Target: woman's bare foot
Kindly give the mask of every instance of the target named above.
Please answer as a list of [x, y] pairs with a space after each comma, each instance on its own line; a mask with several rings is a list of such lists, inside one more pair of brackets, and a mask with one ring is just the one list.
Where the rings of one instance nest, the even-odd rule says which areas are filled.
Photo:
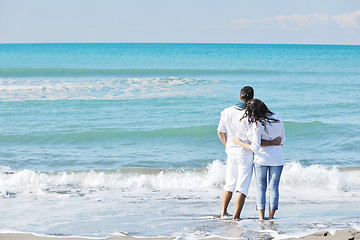
[[276, 210], [271, 210], [270, 208], [269, 213], [269, 220], [273, 220], [274, 218], [274, 217]]

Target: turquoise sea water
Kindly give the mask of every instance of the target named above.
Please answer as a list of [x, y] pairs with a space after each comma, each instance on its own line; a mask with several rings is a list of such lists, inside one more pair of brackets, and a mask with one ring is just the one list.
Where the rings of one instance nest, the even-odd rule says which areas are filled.
[[[359, 210], [351, 211], [351, 206], [359, 203], [360, 183], [360, 46], [221, 44], [1, 44], [0, 49], [0, 186], [1, 197], [0, 212], [4, 217], [0, 223], [3, 232], [12, 231], [89, 236], [110, 236], [118, 234], [145, 236], [180, 236], [186, 238], [216, 235], [227, 237], [253, 237], [266, 236], [280, 238], [288, 234], [332, 227], [332, 222], [340, 222], [340, 227], [360, 227]], [[219, 213], [226, 155], [216, 133], [220, 112], [238, 101], [239, 90], [247, 84], [255, 88], [255, 97], [264, 101], [272, 111], [281, 115], [284, 121], [287, 140], [284, 147], [286, 167], [282, 180], [282, 205], [285, 209], [279, 211], [278, 228], [256, 230], [255, 194], [249, 195], [243, 215], [247, 220], [237, 223], [222, 222], [213, 217]], [[304, 203], [314, 212], [299, 211], [300, 226], [287, 223], [293, 204]], [[32, 219], [15, 223], [12, 219], [21, 218], [24, 210], [33, 212]], [[321, 219], [339, 205], [343, 211]], [[44, 224], [41, 219], [46, 214], [53, 224]], [[170, 205], [177, 205], [178, 211], [175, 218]], [[48, 209], [41, 209], [44, 203], [50, 204]], [[57, 213], [50, 212], [55, 206], [59, 207]], [[77, 227], [72, 224], [75, 217], [79, 223]], [[310, 191], [320, 193], [306, 197]], [[173, 231], [173, 224], [177, 224], [180, 228]], [[125, 209], [132, 209], [134, 213], [130, 215]], [[137, 224], [146, 214], [145, 222]], [[340, 205], [348, 201], [347, 208]]]

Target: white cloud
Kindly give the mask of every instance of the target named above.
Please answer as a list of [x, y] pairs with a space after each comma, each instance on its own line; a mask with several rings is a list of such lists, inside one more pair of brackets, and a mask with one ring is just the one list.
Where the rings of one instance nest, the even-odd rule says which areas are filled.
[[330, 15], [326, 14], [320, 14], [314, 13], [312, 14], [304, 15], [296, 14], [292, 16], [279, 16], [275, 17], [276, 22], [280, 23], [281, 24], [287, 24], [289, 23], [297, 25], [302, 27], [304, 26], [308, 26], [324, 24], [328, 24], [329, 22]]
[[235, 20], [234, 23], [244, 24], [259, 23], [264, 23], [262, 24], [273, 22], [274, 18], [263, 18], [253, 19], [245, 18], [242, 18]]
[[360, 10], [357, 10], [357, 11], [350, 13], [343, 14], [336, 16], [332, 16], [331, 19], [335, 21], [339, 26], [344, 27], [350, 27], [354, 28], [358, 26], [358, 21], [360, 21]]
[[338, 24], [341, 28], [355, 28], [359, 26], [360, 18], [360, 9], [350, 13], [341, 14], [336, 16], [331, 16], [330, 14], [320, 13], [322, 14], [317, 13], [307, 14], [308, 15], [297, 14], [290, 16], [280, 16], [265, 18], [249, 19], [251, 18], [241, 18], [234, 21], [235, 24], [247, 26], [251, 24], [260, 24], [264, 25], [273, 24], [277, 24], [284, 28], [294, 25], [301, 27], [312, 26], [317, 26], [326, 25], [334, 23]]

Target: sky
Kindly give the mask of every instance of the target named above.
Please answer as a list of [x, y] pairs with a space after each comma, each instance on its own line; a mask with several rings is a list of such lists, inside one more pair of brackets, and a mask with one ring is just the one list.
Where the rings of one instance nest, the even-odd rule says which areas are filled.
[[312, 44], [360, 44], [360, 0], [0, 0], [0, 43], [56, 43], [61, 42], [68, 43], [99, 42], [104, 43], [108, 42], [189, 43], [247, 43]]

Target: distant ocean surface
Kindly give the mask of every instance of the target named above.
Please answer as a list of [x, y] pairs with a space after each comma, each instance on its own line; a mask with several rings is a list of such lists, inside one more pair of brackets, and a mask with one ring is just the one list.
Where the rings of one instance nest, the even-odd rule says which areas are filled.
[[[300, 236], [320, 230], [339, 229], [352, 227], [360, 230], [360, 85], [360, 46], [309, 45], [201, 44], [0, 44], [0, 232], [27, 232], [49, 235], [103, 237], [122, 235], [146, 237], [166, 236], [181, 239], [197, 239], [207, 237], [278, 239], [293, 236]], [[255, 185], [253, 180], [240, 221], [220, 220], [222, 188], [225, 178], [226, 153], [216, 133], [221, 110], [238, 102], [239, 90], [246, 85], [253, 86], [256, 97], [264, 101], [271, 110], [283, 117], [287, 137], [284, 149], [286, 163], [280, 185], [280, 205], [274, 222], [258, 222], [255, 207]]]

